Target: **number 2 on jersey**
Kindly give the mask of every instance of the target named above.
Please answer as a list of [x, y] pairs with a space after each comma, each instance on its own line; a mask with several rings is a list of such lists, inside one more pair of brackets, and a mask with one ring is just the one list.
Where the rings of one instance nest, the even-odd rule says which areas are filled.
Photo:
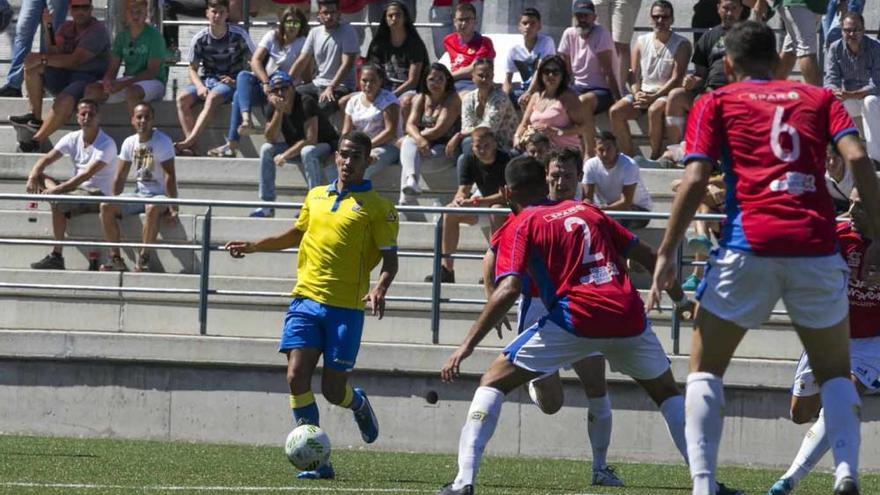
[[582, 260], [582, 264], [586, 264], [601, 261], [605, 258], [602, 253], [591, 254], [590, 250], [591, 238], [590, 231], [586, 223], [582, 218], [576, 217], [567, 217], [564, 222], [564, 226], [567, 232], [573, 232], [577, 226], [581, 227], [583, 231], [584, 243]]

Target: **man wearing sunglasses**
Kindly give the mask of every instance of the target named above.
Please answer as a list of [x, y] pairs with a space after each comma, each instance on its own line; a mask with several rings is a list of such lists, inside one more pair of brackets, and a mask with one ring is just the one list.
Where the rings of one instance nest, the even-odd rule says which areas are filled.
[[[62, 24], [55, 36], [54, 43], [46, 53], [32, 53], [26, 56], [24, 61], [25, 81], [29, 103], [29, 112], [23, 115], [9, 117], [10, 123], [19, 130], [19, 149], [27, 153], [38, 152], [54, 131], [66, 123], [75, 111], [76, 103], [83, 95], [87, 85], [100, 79], [106, 71], [110, 57], [110, 36], [103, 23], [93, 17], [91, 0], [71, 0], [70, 7], [72, 19]], [[44, 89], [56, 97], [45, 121], [41, 119]]]
[[840, 21], [843, 38], [833, 43], [826, 54], [825, 65], [824, 87], [831, 89], [852, 117], [862, 117], [868, 155], [876, 164], [880, 159], [880, 93], [880, 42], [865, 36], [864, 17], [857, 12], [847, 12]]

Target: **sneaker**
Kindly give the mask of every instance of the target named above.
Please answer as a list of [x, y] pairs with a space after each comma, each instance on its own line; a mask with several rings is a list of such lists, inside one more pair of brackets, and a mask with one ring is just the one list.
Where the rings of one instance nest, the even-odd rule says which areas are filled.
[[834, 495], [859, 495], [859, 491], [857, 481], [853, 478], [848, 476], [840, 479], [835, 485]]
[[0, 88], [0, 97], [20, 98], [23, 96], [21, 88], [17, 88], [10, 86], [5, 86], [2, 88]]
[[411, 174], [406, 180], [405, 184], [402, 190], [405, 195], [410, 196], [420, 195], [422, 192], [419, 185], [418, 180]]
[[271, 218], [275, 216], [274, 209], [270, 208], [259, 208], [252, 211], [249, 215], [249, 217], [254, 218]]
[[129, 270], [124, 260], [119, 256], [113, 256], [107, 264], [102, 264], [99, 268], [100, 271], [110, 272], [111, 271], [125, 272]]
[[687, 242], [688, 247], [692, 252], [707, 255], [712, 248], [712, 243], [706, 236], [702, 235], [695, 235], [697, 236], [688, 237]]
[[[454, 270], [450, 270], [441, 265], [440, 274], [441, 283], [455, 283], [455, 279]], [[429, 283], [433, 282], [433, 274], [425, 276], [424, 281]]]
[[794, 488], [789, 480], [785, 478], [777, 480], [767, 493], [767, 495], [788, 495], [792, 492]]
[[139, 255], [138, 259], [135, 265], [134, 270], [136, 272], [150, 272], [150, 255]]
[[716, 491], [716, 495], [745, 495], [745, 492], [735, 489], [726, 487], [723, 483], [717, 483]]
[[38, 131], [44, 122], [40, 119], [37, 119], [33, 113], [29, 113], [17, 116], [9, 116], [8, 120], [13, 126], [20, 127], [24, 127], [34, 132]]
[[328, 462], [320, 466], [316, 470], [310, 471], [305, 471], [299, 472], [296, 476], [297, 479], [307, 479], [311, 480], [318, 479], [335, 479], [335, 472], [330, 462]]
[[625, 485], [616, 474], [614, 468], [610, 466], [605, 466], [604, 468], [592, 470], [591, 485], [596, 486], [621, 487]]
[[684, 282], [681, 287], [683, 291], [695, 291], [698, 287], [701, 282], [700, 278], [693, 274], [691, 274]]
[[379, 432], [379, 428], [378, 421], [365, 392], [360, 388], [354, 388], [354, 393], [359, 395], [363, 398], [363, 403], [359, 409], [353, 412], [355, 420], [361, 432], [361, 436], [365, 443], [372, 443], [377, 439]]
[[640, 168], [656, 168], [659, 166], [657, 162], [649, 159], [641, 155], [636, 155], [633, 159]]
[[466, 485], [459, 489], [452, 489], [453, 483], [448, 483], [442, 487], [437, 493], [437, 495], [474, 495], [474, 489], [473, 485]]
[[59, 254], [52, 252], [39, 261], [35, 262], [30, 265], [32, 269], [45, 270], [65, 270], [65, 265], [64, 258]]

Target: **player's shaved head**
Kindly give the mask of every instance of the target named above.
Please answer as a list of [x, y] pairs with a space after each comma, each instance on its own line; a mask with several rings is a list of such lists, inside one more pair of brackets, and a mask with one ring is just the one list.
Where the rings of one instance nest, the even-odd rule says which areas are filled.
[[544, 164], [535, 158], [527, 155], [522, 155], [510, 161], [505, 170], [506, 187], [510, 193], [508, 199], [515, 212], [520, 208], [532, 205], [544, 200], [548, 193], [548, 187], [546, 181]]
[[726, 57], [732, 65], [733, 72], [738, 75], [753, 76], [761, 76], [773, 71], [779, 60], [776, 50], [776, 37], [772, 30], [765, 24], [752, 21], [746, 21], [735, 24], [726, 34], [725, 41]]

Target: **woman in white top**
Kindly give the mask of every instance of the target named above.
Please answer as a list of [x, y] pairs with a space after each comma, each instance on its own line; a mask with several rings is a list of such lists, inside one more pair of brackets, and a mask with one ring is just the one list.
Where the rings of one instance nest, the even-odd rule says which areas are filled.
[[365, 178], [369, 179], [380, 170], [393, 163], [397, 163], [400, 155], [396, 142], [401, 133], [400, 124], [400, 102], [395, 94], [384, 88], [385, 74], [381, 68], [372, 64], [366, 64], [361, 67], [360, 78], [361, 91], [353, 94], [347, 101], [341, 135], [345, 135], [352, 131], [362, 131], [372, 139], [371, 155], [374, 160], [365, 173]]
[[277, 28], [267, 32], [260, 42], [252, 57], [250, 64], [252, 71], [242, 71], [237, 74], [235, 91], [232, 102], [227, 143], [208, 152], [208, 156], [221, 157], [235, 157], [240, 136], [256, 132], [251, 115], [253, 106], [266, 104], [269, 91], [268, 83], [270, 75], [277, 70], [288, 72], [302, 49], [309, 30], [308, 21], [305, 13], [297, 8], [289, 7], [282, 14]]
[[666, 96], [672, 89], [680, 86], [685, 75], [692, 51], [690, 42], [680, 35], [672, 32], [671, 27], [674, 21], [672, 5], [665, 0], [658, 0], [651, 5], [650, 16], [654, 30], [639, 37], [631, 56], [632, 78], [631, 93], [615, 103], [609, 111], [613, 133], [618, 137], [621, 152], [631, 156], [636, 156], [629, 129], [628, 121], [638, 119], [642, 112], [647, 111], [652, 160], [658, 159], [662, 154], [663, 133], [665, 125]]

